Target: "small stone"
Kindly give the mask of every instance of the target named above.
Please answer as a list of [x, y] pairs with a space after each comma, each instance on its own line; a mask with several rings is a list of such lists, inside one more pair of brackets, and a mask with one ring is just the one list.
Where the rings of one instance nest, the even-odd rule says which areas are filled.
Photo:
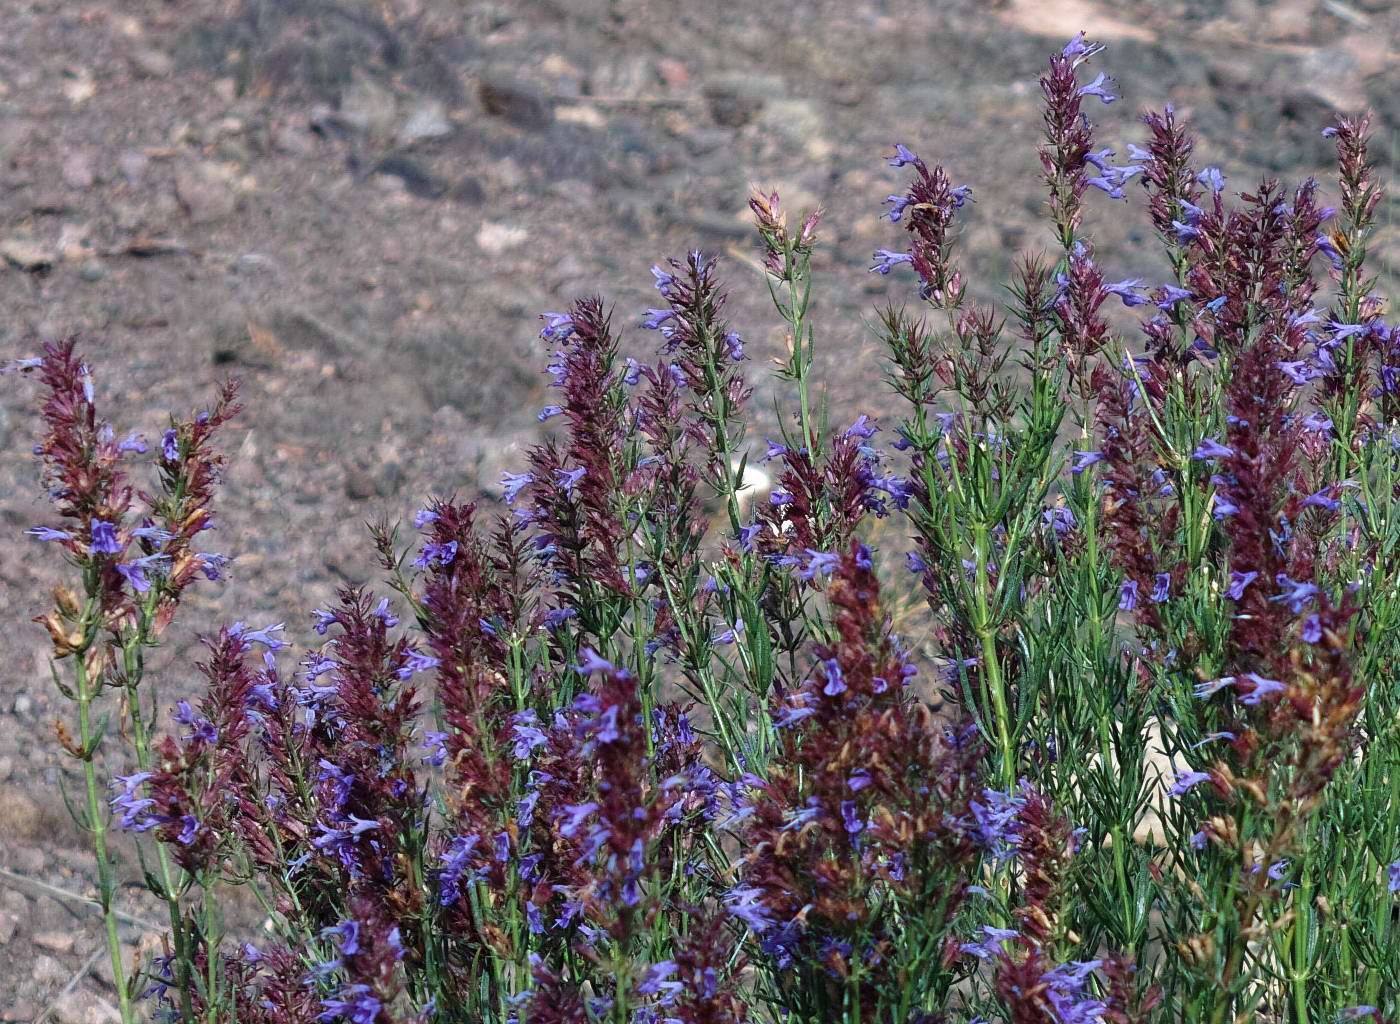
[[[33, 706], [32, 698], [25, 694], [19, 694], [15, 698], [12, 704], [12, 712], [17, 716], [24, 716], [30, 713]], [[0, 252], [9, 258], [9, 254], [4, 249], [5, 243], [0, 242]]]
[[80, 150], [69, 154], [62, 163], [61, 176], [65, 184], [74, 189], [88, 189], [96, 183], [96, 171], [92, 154], [88, 151]]
[[524, 129], [537, 130], [548, 127], [554, 117], [549, 101], [530, 87], [512, 79], [503, 77], [482, 78], [478, 87], [478, 94], [484, 110], [488, 115], [502, 118], [508, 122]]
[[339, 114], [345, 124], [357, 131], [372, 135], [388, 135], [397, 120], [398, 103], [394, 94], [368, 77], [362, 76], [356, 78], [343, 92], [340, 97]]
[[83, 281], [90, 283], [95, 283], [105, 279], [107, 272], [105, 264], [96, 259], [83, 263], [79, 271], [80, 276]]
[[41, 986], [46, 987], [63, 983], [70, 975], [55, 958], [46, 954], [39, 954], [34, 960], [32, 971], [33, 980]]
[[10, 755], [0, 756], [0, 782], [4, 782], [13, 774], [14, 766], [14, 760]]
[[35, 946], [57, 953], [66, 953], [71, 951], [74, 945], [74, 935], [70, 932], [46, 931], [34, 934], [31, 940]]
[[120, 172], [128, 184], [134, 186], [139, 183], [149, 163], [149, 158], [141, 150], [124, 150], [119, 156], [117, 163]]
[[403, 188], [411, 194], [420, 198], [435, 199], [441, 196], [447, 189], [446, 183], [422, 164], [407, 156], [398, 154], [386, 158], [376, 166], [374, 173], [399, 179]]
[[88, 992], [78, 990], [69, 993], [56, 1000], [54, 1006], [54, 1019], [60, 1024], [121, 1024], [120, 1012], [108, 1002]]
[[175, 62], [170, 55], [158, 49], [147, 47], [143, 47], [136, 50], [132, 55], [131, 61], [133, 66], [142, 76], [150, 78], [163, 78], [171, 74], [175, 67]]
[[281, 152], [297, 156], [308, 156], [315, 150], [316, 141], [305, 123], [287, 123], [278, 127], [274, 132], [272, 138], [272, 146]]
[[377, 493], [376, 481], [371, 473], [363, 469], [353, 468], [346, 473], [345, 490], [346, 494], [351, 500], [362, 501], [375, 497]]
[[451, 134], [453, 127], [446, 116], [445, 109], [439, 101], [429, 100], [414, 108], [400, 127], [397, 136], [400, 145], [411, 145], [422, 140], [444, 137]]
[[523, 228], [511, 225], [488, 221], [484, 221], [477, 233], [475, 239], [478, 246], [489, 256], [499, 256], [512, 249], [524, 244], [529, 238], [528, 232]]
[[478, 205], [485, 201], [485, 190], [479, 179], [471, 175], [464, 175], [451, 186], [447, 193], [447, 199], [468, 205]]
[[14, 936], [18, 926], [18, 916], [7, 911], [0, 911], [0, 945], [7, 945]]
[[[0, 240], [0, 256], [11, 263], [26, 271], [40, 271], [53, 265], [55, 255], [50, 248], [31, 238], [18, 236]], [[16, 709], [21, 700], [29, 701], [27, 697], [16, 698]]]
[[229, 216], [237, 209], [237, 196], [230, 179], [230, 174], [218, 165], [205, 161], [189, 161], [177, 167], [175, 173], [175, 185], [176, 195], [192, 221], [197, 224], [213, 222]]
[[8, 788], [0, 793], [0, 832], [10, 840], [36, 839], [42, 831], [40, 809], [36, 803], [17, 789]]

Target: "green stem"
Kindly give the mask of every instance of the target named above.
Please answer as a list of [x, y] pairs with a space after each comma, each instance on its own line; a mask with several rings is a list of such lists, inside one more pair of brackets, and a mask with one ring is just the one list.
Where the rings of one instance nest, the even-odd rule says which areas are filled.
[[99, 790], [95, 765], [90, 710], [94, 694], [91, 690], [85, 660], [86, 648], [73, 654], [76, 660], [76, 690], [78, 707], [79, 729], [87, 801], [88, 821], [99, 877], [99, 892], [119, 1009], [123, 1024], [135, 1024], [124, 967], [114, 902], [115, 883], [106, 837], [108, 827]]

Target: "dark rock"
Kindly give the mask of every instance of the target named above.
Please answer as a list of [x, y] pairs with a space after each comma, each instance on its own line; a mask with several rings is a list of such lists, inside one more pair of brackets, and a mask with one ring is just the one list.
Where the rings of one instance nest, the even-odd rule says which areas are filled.
[[762, 108], [764, 101], [759, 97], [743, 94], [729, 87], [723, 86], [712, 86], [706, 88], [704, 92], [711, 118], [719, 126], [732, 129], [742, 127], [754, 119]]
[[501, 118], [518, 127], [529, 130], [540, 130], [548, 127], [553, 121], [552, 105], [548, 99], [532, 88], [522, 83], [505, 77], [494, 76], [480, 80], [478, 87], [478, 95], [483, 108], [488, 115]]
[[378, 493], [378, 489], [374, 475], [365, 469], [351, 468], [346, 472], [345, 487], [345, 493], [351, 500], [362, 501], [375, 497]]
[[479, 179], [471, 175], [464, 175], [455, 182], [447, 192], [446, 197], [452, 201], [470, 205], [479, 205], [485, 201], [485, 190]]
[[414, 159], [400, 154], [387, 157], [375, 166], [373, 173], [391, 176], [399, 178], [409, 193], [420, 198], [436, 199], [442, 196], [448, 189], [447, 183]]

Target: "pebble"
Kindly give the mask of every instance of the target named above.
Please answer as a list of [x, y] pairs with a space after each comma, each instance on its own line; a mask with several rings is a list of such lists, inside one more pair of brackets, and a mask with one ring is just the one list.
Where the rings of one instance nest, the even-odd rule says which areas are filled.
[[7, 945], [14, 936], [18, 926], [18, 916], [7, 911], [0, 911], [0, 945]]
[[34, 981], [42, 986], [50, 986], [64, 983], [70, 977], [70, 973], [53, 957], [46, 954], [40, 954], [34, 958], [31, 973]]
[[33, 935], [32, 941], [35, 946], [57, 953], [66, 953], [71, 951], [75, 943], [74, 935], [70, 932], [46, 931]]
[[61, 176], [65, 184], [74, 189], [86, 189], [92, 187], [97, 180], [95, 165], [91, 151], [79, 150], [71, 153], [64, 159], [61, 170]]
[[476, 243], [488, 256], [500, 256], [508, 251], [524, 244], [529, 238], [528, 232], [523, 228], [512, 225], [488, 221], [484, 221], [476, 235]]
[[192, 221], [197, 224], [214, 222], [229, 216], [237, 209], [237, 197], [228, 173], [221, 167], [207, 161], [188, 161], [177, 166], [175, 173], [175, 185], [176, 195]]
[[[12, 712], [17, 716], [24, 716], [30, 713], [33, 706], [33, 701], [31, 697], [26, 694], [20, 694], [15, 697], [12, 706]], [[9, 257], [9, 254], [3, 249], [6, 243], [0, 242], [0, 252]]]
[[[17, 236], [0, 240], [0, 256], [11, 263], [26, 271], [37, 271], [50, 267], [54, 261], [54, 254], [49, 247], [31, 238]], [[19, 700], [29, 700], [24, 697], [16, 698], [16, 713], [22, 713], [18, 710]]]
[[428, 100], [413, 109], [398, 130], [397, 139], [400, 145], [410, 145], [423, 140], [443, 137], [451, 134], [453, 128], [446, 115], [444, 106], [436, 100]]
[[121, 1019], [119, 1011], [108, 1002], [88, 992], [79, 990], [66, 994], [54, 1003], [54, 1019], [60, 1024], [120, 1024]]
[[502, 118], [508, 122], [524, 129], [538, 130], [548, 127], [553, 120], [553, 112], [547, 99], [531, 87], [507, 77], [488, 77], [481, 80], [478, 86], [478, 95], [484, 109], [488, 115]]
[[131, 60], [133, 66], [142, 76], [150, 78], [164, 78], [173, 72], [175, 65], [174, 59], [168, 54], [158, 49], [147, 47], [138, 48], [132, 55]]

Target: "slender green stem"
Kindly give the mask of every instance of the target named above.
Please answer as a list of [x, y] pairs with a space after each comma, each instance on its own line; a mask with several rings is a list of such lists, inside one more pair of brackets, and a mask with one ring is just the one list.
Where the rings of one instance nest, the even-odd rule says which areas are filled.
[[87, 648], [74, 653], [79, 725], [79, 740], [81, 745], [88, 814], [88, 826], [98, 870], [99, 893], [119, 1010], [123, 1024], [135, 1024], [124, 966], [114, 901], [115, 889], [114, 874], [106, 838], [108, 828], [94, 761], [95, 755], [91, 722], [91, 705], [94, 698], [93, 681], [89, 679], [85, 658]]

